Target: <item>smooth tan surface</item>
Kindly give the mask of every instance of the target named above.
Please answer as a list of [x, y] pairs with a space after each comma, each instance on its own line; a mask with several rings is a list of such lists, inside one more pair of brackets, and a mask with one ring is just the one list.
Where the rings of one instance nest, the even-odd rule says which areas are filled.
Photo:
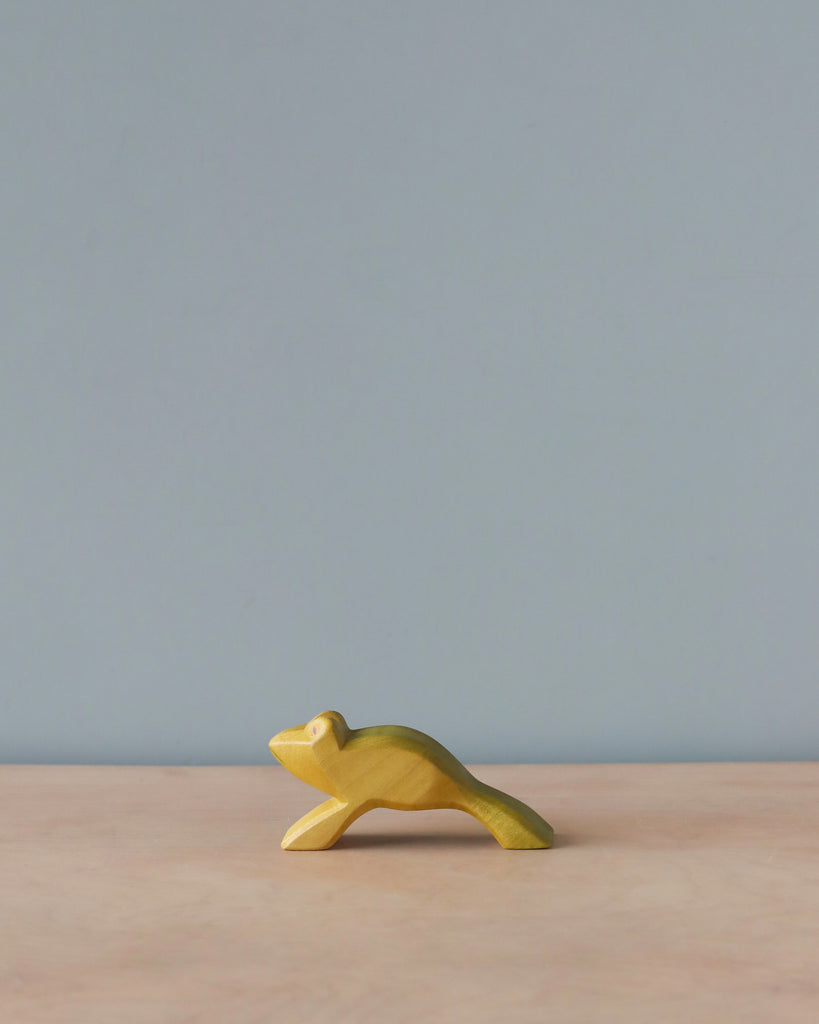
[[476, 769], [487, 782], [516, 794], [549, 817], [557, 832], [554, 850], [505, 852], [477, 821], [456, 811], [374, 811], [357, 821], [332, 850], [294, 855], [278, 848], [289, 821], [310, 807], [315, 793], [279, 768], [0, 767], [0, 1022], [57, 1022], [368, 1022], [473, 1021], [546, 1022], [816, 1024], [819, 1019], [819, 763], [777, 765], [495, 766]]

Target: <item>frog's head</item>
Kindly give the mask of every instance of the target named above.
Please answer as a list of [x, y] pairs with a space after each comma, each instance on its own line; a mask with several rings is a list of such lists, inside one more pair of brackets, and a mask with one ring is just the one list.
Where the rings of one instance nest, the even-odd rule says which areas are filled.
[[335, 787], [323, 768], [327, 760], [343, 746], [350, 731], [342, 715], [335, 711], [327, 711], [316, 716], [307, 723], [280, 732], [270, 740], [269, 747], [274, 757], [289, 771], [303, 781], [331, 795], [336, 795]]

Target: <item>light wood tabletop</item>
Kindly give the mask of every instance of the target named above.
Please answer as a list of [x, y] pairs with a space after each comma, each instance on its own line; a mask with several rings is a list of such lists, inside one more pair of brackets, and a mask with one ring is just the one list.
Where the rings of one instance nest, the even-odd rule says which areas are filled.
[[15, 1024], [50, 1022], [276, 1022], [519, 1022], [685, 1024], [817, 1024], [819, 1020], [819, 763], [475, 767], [477, 776], [531, 804], [556, 827], [553, 850], [504, 851], [477, 821], [457, 811], [373, 811], [357, 821], [332, 850], [317, 852], [284, 851], [278, 846], [286, 828], [315, 802], [315, 793], [278, 767], [0, 767], [0, 1021]]

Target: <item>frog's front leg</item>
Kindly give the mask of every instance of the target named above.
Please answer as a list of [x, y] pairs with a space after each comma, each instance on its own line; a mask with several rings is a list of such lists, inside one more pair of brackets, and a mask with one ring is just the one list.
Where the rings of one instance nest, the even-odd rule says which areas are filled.
[[346, 829], [365, 809], [359, 805], [353, 805], [335, 798], [331, 798], [317, 806], [292, 825], [287, 831], [281, 843], [282, 848], [288, 850], [319, 850], [331, 847], [339, 838]]

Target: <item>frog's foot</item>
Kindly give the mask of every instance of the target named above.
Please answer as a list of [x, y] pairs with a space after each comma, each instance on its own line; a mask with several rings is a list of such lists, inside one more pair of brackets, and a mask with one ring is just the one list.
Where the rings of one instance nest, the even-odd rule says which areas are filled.
[[351, 822], [362, 813], [362, 809], [332, 797], [316, 807], [301, 818], [288, 829], [281, 843], [282, 848], [286, 850], [319, 850], [331, 847], [339, 838]]

